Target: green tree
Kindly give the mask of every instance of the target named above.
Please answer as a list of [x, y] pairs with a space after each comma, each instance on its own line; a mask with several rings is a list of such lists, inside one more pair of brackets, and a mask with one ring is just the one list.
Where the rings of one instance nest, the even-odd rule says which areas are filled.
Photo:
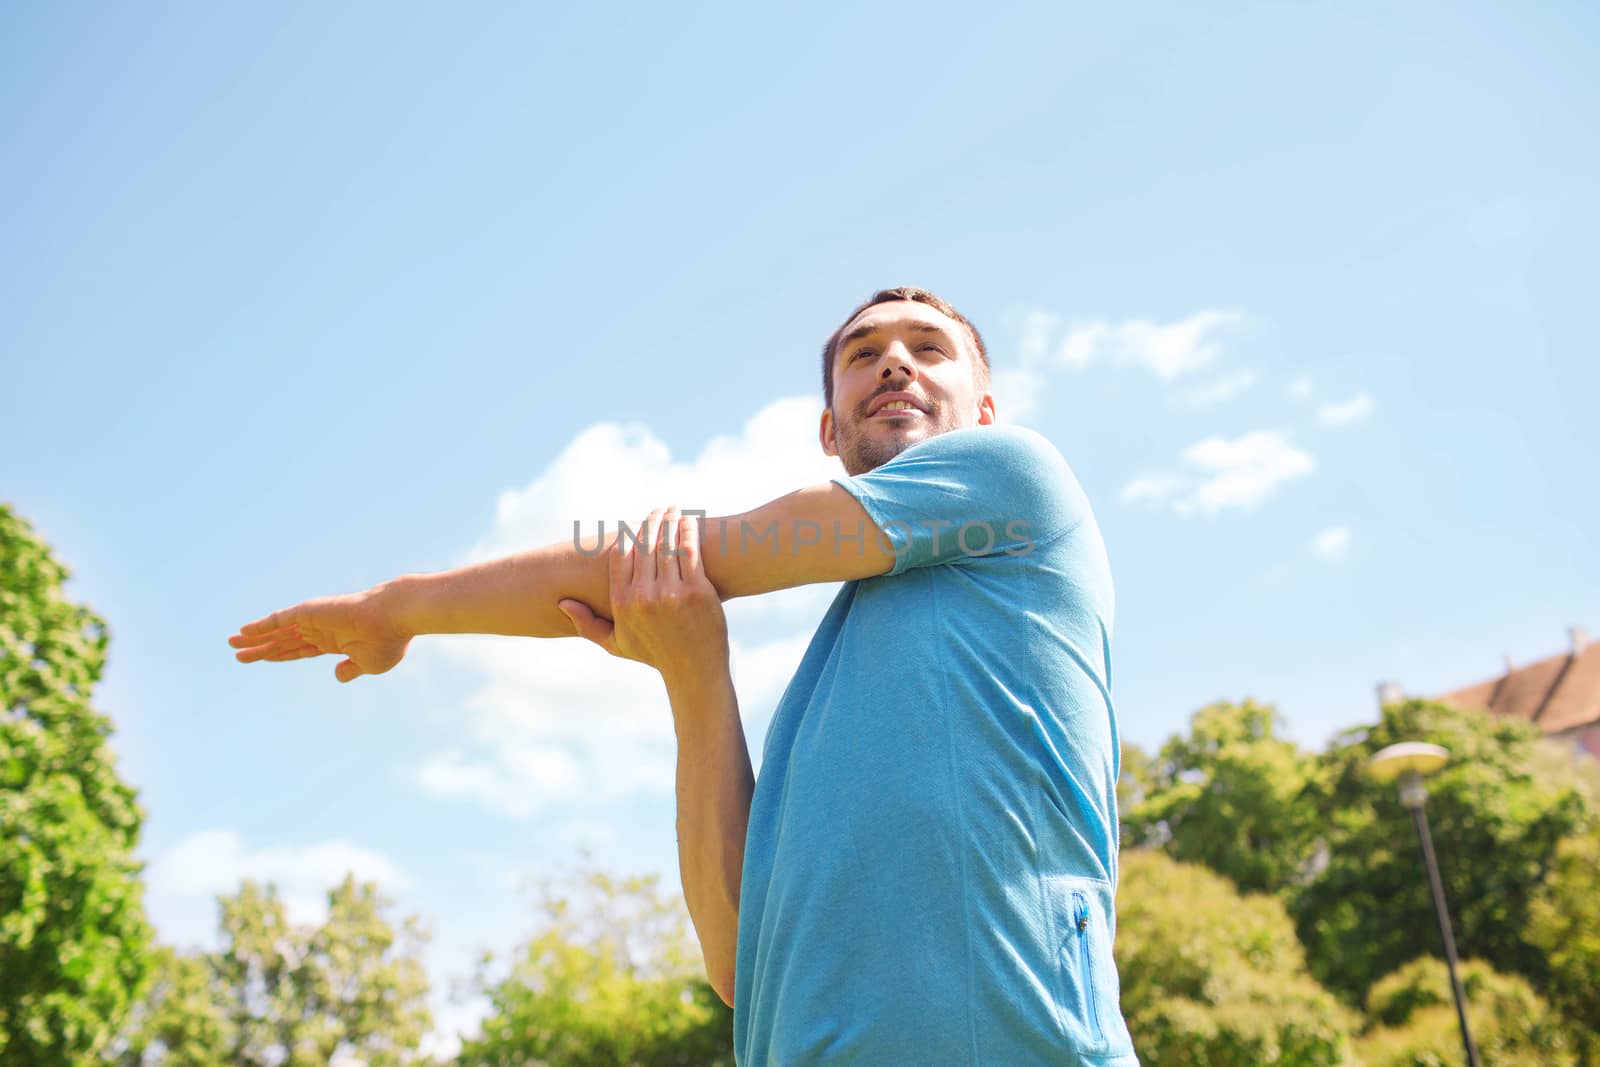
[[428, 981], [419, 956], [427, 935], [412, 916], [398, 933], [382, 913], [389, 903], [374, 885], [347, 878], [328, 893], [328, 918], [317, 927], [291, 924], [275, 886], [245, 882], [234, 896], [220, 899], [223, 946], [219, 952], [184, 955], [162, 950], [158, 978], [117, 1062], [125, 1067], [157, 1063], [174, 1067], [325, 1067], [337, 1056], [353, 1056], [370, 1067], [390, 1067], [428, 1061], [416, 1050], [432, 1023], [427, 1005]]
[[158, 1053], [162, 1067], [227, 1067], [231, 1039], [212, 959], [206, 954], [182, 954], [164, 944], [153, 951], [152, 978], [141, 1004], [136, 1007], [127, 1020], [125, 1034], [108, 1059], [120, 1067], [141, 1067]]
[[1131, 742], [1123, 741], [1120, 748], [1120, 772], [1116, 787], [1118, 808], [1123, 817], [1122, 833], [1126, 844], [1130, 832], [1127, 822], [1127, 814], [1148, 797], [1152, 784], [1153, 758], [1137, 745]]
[[1544, 954], [1544, 972], [1535, 982], [1568, 1018], [1578, 1041], [1581, 1063], [1600, 1066], [1600, 830], [1560, 842], [1550, 873], [1531, 903], [1527, 940]]
[[596, 870], [581, 874], [571, 897], [548, 881], [541, 887], [539, 905], [543, 924], [527, 945], [515, 952], [509, 976], [491, 985], [486, 976], [493, 959], [484, 958], [476, 981], [492, 1002], [492, 1015], [483, 1022], [481, 1037], [464, 1042], [458, 1067], [522, 1067], [535, 1064], [558, 1064], [564, 1067], [733, 1067], [731, 1012], [710, 987], [681, 902], [660, 893], [655, 876], [618, 880]]
[[[1464, 1062], [1464, 1050], [1447, 970], [1443, 961], [1423, 956], [1376, 983], [1368, 996], [1369, 1030], [1357, 1041], [1365, 1067], [1436, 1067]], [[1467, 1002], [1468, 1021], [1485, 1067], [1573, 1067], [1576, 1063], [1573, 1041], [1561, 1019], [1523, 978], [1499, 973], [1482, 961], [1462, 961], [1460, 973]]]
[[1314, 813], [1304, 802], [1303, 793], [1315, 774], [1316, 760], [1280, 734], [1281, 718], [1273, 707], [1247, 700], [1241, 704], [1215, 703], [1193, 713], [1188, 734], [1171, 737], [1151, 762], [1132, 761], [1140, 785], [1123, 817], [1125, 846], [1157, 846], [1178, 861], [1200, 863], [1229, 878], [1244, 892], [1277, 891], [1291, 885], [1312, 852], [1315, 828]]
[[1352, 1063], [1349, 1054], [1355, 1016], [1310, 976], [1290, 920], [1278, 898], [1259, 894], [1241, 895], [1230, 881], [1200, 866], [1178, 863], [1151, 849], [1124, 853], [1120, 877], [1115, 952], [1122, 983], [1122, 1006], [1141, 1061], [1163, 1067], [1254, 1067], [1265, 1064], [1322, 1067]]
[[1393, 785], [1371, 781], [1365, 761], [1378, 750], [1400, 740], [1428, 741], [1450, 749], [1451, 762], [1429, 779], [1427, 811], [1460, 952], [1538, 982], [1546, 967], [1545, 953], [1526, 938], [1531, 906], [1553, 866], [1560, 843], [1594, 825], [1596, 808], [1590, 785], [1575, 769], [1570, 754], [1545, 741], [1531, 725], [1418, 700], [1387, 706], [1378, 725], [1336, 740], [1324, 760], [1315, 803], [1323, 827], [1327, 862], [1320, 874], [1290, 895], [1290, 909], [1316, 975], [1328, 986], [1358, 1004], [1375, 980], [1421, 955], [1442, 955], [1433, 905], [1411, 817], [1400, 804]]
[[109, 746], [110, 722], [90, 707], [91, 694], [103, 671], [109, 639], [106, 623], [89, 609], [64, 599], [61, 589], [69, 574], [25, 520], [0, 504], [0, 1061], [11, 1067], [75, 1064], [104, 1051], [147, 976], [150, 931], [144, 915], [140, 866], [133, 858], [142, 819], [134, 790], [118, 778]]

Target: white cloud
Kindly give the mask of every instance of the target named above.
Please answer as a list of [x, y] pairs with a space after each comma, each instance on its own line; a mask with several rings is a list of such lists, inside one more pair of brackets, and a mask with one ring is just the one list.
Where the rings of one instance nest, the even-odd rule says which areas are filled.
[[1046, 376], [1031, 368], [996, 369], [991, 375], [991, 387], [995, 400], [997, 421], [1021, 424], [1027, 423], [1039, 410], [1039, 398], [1047, 383]]
[[1311, 474], [1315, 466], [1314, 457], [1289, 442], [1286, 435], [1279, 431], [1255, 431], [1236, 438], [1211, 437], [1189, 446], [1183, 453], [1184, 462], [1209, 473], [1177, 507], [1181, 515], [1187, 511], [1211, 515], [1228, 508], [1254, 509], [1282, 483]]
[[1309, 475], [1315, 468], [1314, 456], [1293, 444], [1284, 431], [1264, 430], [1247, 433], [1235, 438], [1212, 436], [1188, 446], [1179, 458], [1186, 471], [1145, 473], [1131, 480], [1120, 493], [1125, 502], [1167, 503], [1178, 516], [1213, 516], [1225, 510], [1253, 510], [1285, 483]]
[[458, 746], [431, 754], [417, 770], [416, 780], [423, 790], [439, 797], [470, 797], [492, 811], [514, 818], [525, 818], [535, 813], [549, 800], [574, 795], [589, 776], [588, 771], [571, 752], [560, 746], [507, 742], [493, 758], [471, 759]]
[[[818, 610], [815, 617], [808, 619], [789, 636], [749, 646], [734, 640], [732, 652], [732, 673], [743, 711], [749, 723], [752, 716], [761, 715], [760, 722], [764, 724], [779, 701], [798, 667], [823, 612]], [[759, 771], [760, 742], [764, 737], [764, 728], [753, 739], [751, 758]]]
[[704, 508], [714, 515], [746, 510], [790, 491], [844, 473], [840, 462], [823, 454], [817, 438], [821, 402], [811, 397], [790, 397], [767, 404], [748, 420], [739, 434], [714, 437], [692, 461], [675, 461], [668, 446], [641, 423], [600, 422], [585, 429], [525, 488], [501, 492], [492, 529], [462, 556], [461, 563], [472, 563], [522, 551], [529, 546], [572, 539], [574, 520], [580, 521], [585, 540], [591, 543], [597, 522], [603, 518], [611, 525], [621, 518], [634, 525], [655, 505], [675, 502], [685, 508]]
[[[412, 654], [435, 655], [477, 678], [458, 713], [462, 741], [429, 755], [412, 773], [413, 782], [435, 796], [467, 799], [507, 818], [528, 819], [555, 806], [584, 804], [641, 793], [671, 793], [674, 781], [675, 744], [670, 710], [658, 674], [643, 665], [617, 659], [581, 639], [538, 640], [460, 635], [437, 638]], [[636, 523], [652, 505], [670, 502], [716, 514], [736, 513], [843, 472], [838, 460], [823, 455], [816, 439], [818, 401], [803, 397], [777, 400], [754, 413], [738, 435], [713, 438], [693, 460], [681, 461], [644, 425], [600, 423], [583, 430], [527, 487], [500, 494], [494, 524], [460, 560], [469, 563], [572, 538], [575, 518], [589, 544], [600, 521]], [[837, 587], [830, 584], [728, 602], [732, 667], [753, 759], [757, 757], [766, 722]]]
[[320, 924], [327, 916], [326, 894], [351, 873], [360, 881], [375, 881], [388, 893], [410, 888], [412, 878], [385, 855], [340, 839], [304, 846], [246, 847], [239, 835], [224, 828], [194, 832], [158, 856], [146, 869], [147, 905], [164, 942], [182, 947], [214, 945], [218, 932], [217, 896], [234, 894], [245, 879], [276, 883], [290, 921], [299, 924]]
[[1038, 400], [1049, 379], [1040, 371], [1046, 365], [1051, 337], [1059, 327], [1059, 317], [1049, 312], [1034, 311], [1025, 315], [1018, 347], [1020, 366], [999, 366], [991, 372], [991, 385], [996, 401], [997, 419], [1004, 422], [1025, 423], [1038, 411]]
[[741, 633], [751, 640], [755, 634], [791, 634], [802, 629], [813, 629], [840, 589], [837, 582], [800, 586], [754, 597], [740, 597], [725, 602], [724, 609], [736, 644]]
[[[1018, 346], [1018, 365], [997, 367], [992, 374], [998, 416], [1002, 421], [1025, 422], [1038, 413], [1040, 400], [1050, 383], [1045, 369], [1054, 366], [1079, 371], [1099, 363], [1146, 367], [1165, 383], [1212, 365], [1221, 351], [1215, 333], [1244, 322], [1244, 315], [1231, 310], [1205, 310], [1163, 325], [1143, 318], [1118, 321], [1095, 320], [1073, 323], [1052, 348], [1052, 340], [1062, 327], [1059, 316], [1038, 310], [1024, 315]], [[1214, 395], [1199, 393], [1194, 406], [1217, 402], [1254, 384], [1254, 373], [1248, 372], [1212, 385]]]
[[1252, 387], [1257, 381], [1257, 375], [1254, 371], [1246, 370], [1187, 390], [1179, 396], [1179, 402], [1188, 407], [1195, 408], [1210, 407], [1228, 400]]
[[1163, 473], [1139, 475], [1124, 486], [1120, 494], [1120, 499], [1128, 504], [1147, 500], [1157, 502], [1165, 500], [1184, 490], [1189, 484], [1189, 479], [1177, 474]]
[[1370, 415], [1375, 406], [1372, 397], [1363, 391], [1344, 402], [1322, 404], [1317, 411], [1317, 421], [1324, 426], [1339, 426], [1351, 424], [1364, 420]]
[[1116, 365], [1145, 367], [1166, 383], [1214, 363], [1221, 346], [1212, 336], [1217, 330], [1242, 323], [1244, 317], [1236, 311], [1206, 310], [1165, 325], [1142, 319], [1125, 320], [1116, 324], [1100, 320], [1073, 325], [1057, 350], [1056, 362], [1073, 369], [1084, 369], [1096, 363], [1106, 362]]
[[1295, 399], [1305, 399], [1310, 397], [1312, 390], [1312, 381], [1306, 377], [1298, 377], [1288, 385], [1288, 394]]
[[1050, 339], [1059, 326], [1060, 320], [1057, 315], [1047, 312], [1034, 311], [1025, 316], [1020, 347], [1021, 360], [1024, 366], [1032, 366], [1044, 360], [1048, 353]]
[[1351, 532], [1349, 526], [1341, 525], [1326, 529], [1316, 534], [1311, 541], [1310, 548], [1313, 555], [1325, 561], [1332, 562], [1340, 560], [1347, 554], [1351, 540]]

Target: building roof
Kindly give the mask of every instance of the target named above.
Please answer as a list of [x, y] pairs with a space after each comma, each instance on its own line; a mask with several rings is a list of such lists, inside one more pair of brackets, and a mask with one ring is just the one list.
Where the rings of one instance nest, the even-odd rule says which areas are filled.
[[1590, 641], [1582, 630], [1575, 630], [1570, 650], [1524, 666], [1511, 668], [1504, 675], [1440, 696], [1442, 702], [1460, 707], [1486, 708], [1492, 712], [1533, 722], [1546, 734], [1562, 732], [1600, 721], [1600, 642]]

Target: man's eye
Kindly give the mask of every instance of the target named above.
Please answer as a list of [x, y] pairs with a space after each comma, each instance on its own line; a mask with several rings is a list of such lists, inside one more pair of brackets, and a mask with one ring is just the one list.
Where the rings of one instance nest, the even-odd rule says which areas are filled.
[[862, 349], [854, 353], [852, 357], [852, 361], [866, 355], [871, 355], [871, 349]]

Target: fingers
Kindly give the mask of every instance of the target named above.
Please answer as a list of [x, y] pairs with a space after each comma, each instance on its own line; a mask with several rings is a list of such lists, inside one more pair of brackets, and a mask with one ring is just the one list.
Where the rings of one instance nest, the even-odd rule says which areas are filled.
[[253, 649], [282, 640], [295, 637], [300, 633], [297, 625], [284, 628], [252, 634], [238, 633], [229, 637], [229, 644], [237, 649]]
[[304, 658], [300, 656], [287, 655], [309, 647], [313, 651], [308, 654], [320, 654], [321, 651], [294, 631], [288, 631], [284, 637], [260, 643], [236, 653], [236, 658], [241, 664], [263, 660], [279, 661], [290, 658]]
[[[622, 580], [632, 594], [640, 596], [659, 585], [679, 585], [689, 576], [683, 562], [681, 529], [684, 519], [676, 504], [652, 510], [642, 523], [638, 540], [629, 539], [628, 560], [631, 570]], [[612, 591], [614, 602], [618, 591], [614, 584]], [[696, 528], [697, 564], [698, 560], [698, 528]]]
[[667, 506], [661, 518], [662, 530], [657, 555], [659, 560], [658, 575], [661, 582], [666, 585], [680, 585], [684, 577], [681, 568], [682, 558], [678, 551], [681, 539], [679, 531], [680, 519], [680, 510], [675, 504]]
[[678, 545], [682, 554], [677, 561], [682, 578], [685, 583], [695, 584], [704, 579], [702, 564], [699, 522], [695, 516], [685, 515], [678, 519]]
[[654, 586], [658, 578], [659, 554], [656, 547], [660, 531], [662, 508], [656, 508], [651, 511], [641, 525], [641, 535], [637, 544], [632, 583], [634, 592], [641, 595]]
[[249, 643], [254, 644], [259, 642], [261, 638], [274, 636], [276, 632], [293, 627], [299, 622], [297, 607], [281, 610], [240, 627], [238, 636], [253, 639]]
[[618, 536], [607, 553], [608, 582], [611, 611], [613, 618], [624, 597], [624, 592], [631, 583], [634, 561], [630, 543], [623, 538], [619, 529]]
[[365, 673], [353, 660], [347, 658], [335, 666], [335, 678], [342, 683], [347, 683], [351, 681]]
[[631, 589], [649, 560], [645, 558], [648, 554], [644, 549], [647, 519], [642, 521], [633, 535], [624, 538], [619, 529], [619, 546], [624, 546], [623, 550], [626, 558], [625, 577], [626, 585]]
[[611, 640], [615, 627], [613, 623], [596, 615], [585, 603], [571, 599], [562, 599], [557, 606], [573, 623], [579, 635], [613, 652]]

